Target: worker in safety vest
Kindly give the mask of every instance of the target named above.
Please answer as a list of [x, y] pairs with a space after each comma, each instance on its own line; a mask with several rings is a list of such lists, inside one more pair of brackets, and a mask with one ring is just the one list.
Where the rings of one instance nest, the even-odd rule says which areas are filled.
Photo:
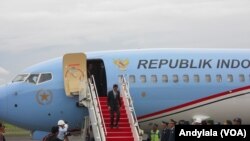
[[150, 132], [149, 140], [152, 141], [160, 141], [160, 131], [158, 129], [158, 125], [156, 124], [154, 124], [152, 130]]

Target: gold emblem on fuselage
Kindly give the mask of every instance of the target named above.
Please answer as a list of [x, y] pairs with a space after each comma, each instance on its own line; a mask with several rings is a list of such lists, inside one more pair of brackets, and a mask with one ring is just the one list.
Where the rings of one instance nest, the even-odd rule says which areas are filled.
[[51, 103], [53, 98], [53, 95], [51, 91], [49, 90], [45, 90], [41, 89], [43, 90], [38, 90], [36, 96], [36, 101], [41, 105], [47, 105]]
[[120, 70], [125, 71], [126, 70], [129, 63], [129, 60], [127, 59], [124, 60], [120, 59], [116, 59], [115, 58], [114, 63]]

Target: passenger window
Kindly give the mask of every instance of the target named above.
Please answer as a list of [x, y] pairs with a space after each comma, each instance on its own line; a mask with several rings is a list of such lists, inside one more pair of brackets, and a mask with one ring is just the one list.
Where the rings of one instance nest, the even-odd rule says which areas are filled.
[[27, 78], [26, 82], [30, 83], [35, 84], [37, 83], [39, 74], [29, 74], [31, 75]]
[[156, 83], [157, 81], [157, 76], [155, 75], [151, 75], [151, 82]]
[[146, 83], [146, 75], [142, 75], [141, 74], [140, 79], [142, 83]]
[[162, 75], [162, 81], [163, 83], [167, 83], [168, 81], [168, 76], [166, 75]]
[[229, 82], [233, 82], [233, 75], [232, 74], [228, 74], [227, 77], [227, 81]]
[[183, 75], [183, 81], [186, 83], [190, 82], [189, 81], [189, 76], [187, 75]]
[[178, 75], [173, 75], [173, 82], [176, 83], [180, 80], [178, 80]]
[[40, 83], [51, 80], [52, 78], [52, 77], [51, 73], [44, 73], [46, 74], [41, 74], [39, 81], [39, 83]]
[[134, 75], [130, 75], [129, 78], [129, 82], [131, 83], [135, 83], [135, 76]]
[[218, 83], [222, 82], [222, 76], [218, 74], [217, 76], [216, 74], [216, 78], [217, 82], [220, 82]]
[[239, 76], [240, 82], [245, 82], [245, 79], [244, 74], [240, 74]]
[[199, 75], [194, 75], [194, 82], [199, 83], [200, 81]]
[[210, 83], [211, 81], [211, 75], [207, 74], [205, 76], [206, 82]]

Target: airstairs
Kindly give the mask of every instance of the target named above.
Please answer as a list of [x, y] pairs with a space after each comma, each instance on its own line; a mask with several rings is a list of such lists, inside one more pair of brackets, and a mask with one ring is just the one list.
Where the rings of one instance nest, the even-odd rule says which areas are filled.
[[[82, 92], [81, 90], [79, 97], [79, 104], [88, 107], [89, 115], [90, 122], [91, 124], [92, 130], [94, 137], [95, 141], [106, 141], [106, 133], [107, 133], [103, 118], [100, 107], [101, 107], [100, 104], [96, 87], [95, 83], [94, 78], [92, 75], [88, 80], [87, 88], [85, 92], [86, 94], [86, 97], [84, 98], [81, 97], [81, 94], [84, 93], [84, 91]], [[85, 132], [86, 130], [90, 131], [86, 128], [89, 128], [88, 124], [86, 124], [85, 128]]]
[[[116, 127], [112, 128], [110, 126], [110, 113], [108, 109], [107, 102], [107, 97], [98, 97], [97, 88], [96, 90], [95, 80], [93, 76], [91, 76], [91, 77], [88, 81], [88, 85], [87, 83], [88, 88], [85, 90], [87, 91], [84, 99], [79, 99], [79, 104], [88, 107], [89, 113], [89, 117], [95, 141], [140, 141], [143, 139], [140, 135], [141, 130], [140, 129], [138, 123], [133, 105], [133, 102], [129, 92], [129, 85], [126, 81], [125, 77], [122, 77], [121, 86], [120, 84], [121, 97], [122, 105], [120, 111], [120, 117], [119, 126], [117, 129]], [[84, 92], [80, 92], [79, 98], [81, 97], [81, 93], [83, 93]]]

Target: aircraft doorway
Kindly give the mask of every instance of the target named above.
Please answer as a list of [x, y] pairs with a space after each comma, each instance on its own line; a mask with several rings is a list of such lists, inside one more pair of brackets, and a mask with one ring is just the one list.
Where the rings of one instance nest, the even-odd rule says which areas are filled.
[[105, 66], [103, 60], [99, 59], [95, 59], [93, 60], [87, 60], [87, 69], [88, 77], [92, 75], [94, 75], [95, 80], [98, 94], [100, 96], [107, 96], [107, 84], [106, 75]]

